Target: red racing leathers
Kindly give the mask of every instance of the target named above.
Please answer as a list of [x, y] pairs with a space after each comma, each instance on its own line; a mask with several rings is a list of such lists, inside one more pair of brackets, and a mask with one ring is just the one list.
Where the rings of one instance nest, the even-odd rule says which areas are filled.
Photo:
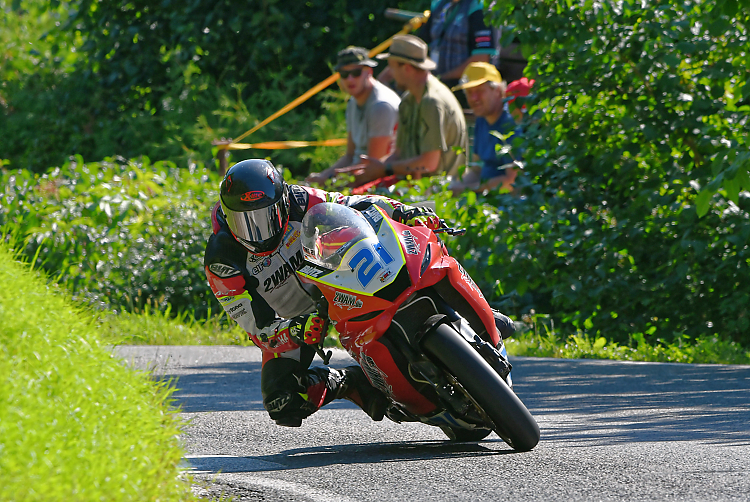
[[315, 314], [316, 306], [294, 272], [302, 266], [301, 221], [307, 210], [314, 205], [323, 202], [339, 203], [362, 210], [375, 203], [397, 220], [404, 221], [423, 215], [419, 210], [385, 197], [375, 196], [348, 196], [289, 184], [290, 198], [289, 221], [280, 246], [268, 256], [254, 256], [234, 238], [218, 203], [212, 214], [213, 233], [208, 240], [204, 261], [205, 272], [212, 291], [227, 313], [247, 332], [249, 337], [262, 351], [261, 388], [264, 406], [271, 416], [279, 425], [299, 426], [302, 420], [333, 399], [346, 398], [355, 402], [377, 420], [382, 418], [384, 409], [377, 409], [385, 398], [370, 386], [358, 365], [340, 370], [320, 367], [309, 368], [315, 352], [311, 345], [297, 345], [289, 334], [303, 328], [307, 319]]

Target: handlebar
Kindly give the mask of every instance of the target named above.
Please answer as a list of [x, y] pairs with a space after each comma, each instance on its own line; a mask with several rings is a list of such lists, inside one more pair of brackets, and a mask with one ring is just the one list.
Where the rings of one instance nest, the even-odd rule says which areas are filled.
[[440, 233], [446, 233], [452, 236], [460, 235], [464, 235], [466, 233], [466, 229], [454, 228], [448, 226], [444, 219], [439, 219], [441, 227], [432, 231], [437, 234]]

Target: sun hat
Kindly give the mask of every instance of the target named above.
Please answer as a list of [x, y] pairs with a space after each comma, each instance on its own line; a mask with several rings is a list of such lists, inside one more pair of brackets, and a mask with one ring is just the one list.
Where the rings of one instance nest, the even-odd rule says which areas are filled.
[[357, 64], [365, 66], [374, 67], [378, 65], [377, 62], [369, 58], [369, 52], [367, 49], [360, 47], [350, 46], [338, 52], [336, 65], [333, 69], [336, 71], [345, 66]]
[[376, 59], [392, 59], [410, 64], [418, 68], [425, 70], [434, 70], [438, 65], [427, 56], [428, 51], [426, 43], [418, 37], [411, 35], [399, 35], [394, 37], [390, 48], [390, 52], [377, 55]]

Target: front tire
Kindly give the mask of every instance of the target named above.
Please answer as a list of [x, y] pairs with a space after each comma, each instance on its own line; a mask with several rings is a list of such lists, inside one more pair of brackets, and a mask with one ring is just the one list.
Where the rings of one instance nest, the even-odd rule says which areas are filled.
[[451, 441], [462, 442], [477, 442], [482, 440], [490, 434], [493, 430], [480, 428], [478, 429], [465, 429], [447, 426], [440, 426], [441, 429]]
[[441, 324], [423, 338], [421, 343], [426, 352], [436, 358], [458, 381], [494, 423], [496, 433], [517, 451], [529, 451], [537, 445], [540, 437], [540, 431], [538, 425], [526, 407], [504, 381], [463, 337], [447, 324]]

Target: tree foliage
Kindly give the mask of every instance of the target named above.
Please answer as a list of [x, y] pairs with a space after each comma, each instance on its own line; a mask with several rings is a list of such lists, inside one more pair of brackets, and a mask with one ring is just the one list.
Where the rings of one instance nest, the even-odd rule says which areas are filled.
[[577, 329], [622, 339], [635, 332], [669, 337], [719, 331], [747, 342], [750, 250], [747, 114], [750, 110], [748, 16], [733, 3], [660, 1], [649, 2], [537, 1], [497, 3], [491, 12], [497, 23], [513, 24], [530, 60], [526, 73], [536, 79], [535, 96], [530, 99], [533, 123], [527, 124], [527, 174], [531, 182], [524, 188], [526, 210], [538, 211], [536, 222], [527, 215], [515, 220], [516, 208], [510, 211], [509, 251], [535, 261], [524, 263], [525, 279], [535, 299]]
[[146, 157], [133, 162], [117, 158], [86, 164], [80, 156], [45, 175], [34, 174], [27, 170], [0, 171], [0, 228], [15, 233], [25, 240], [24, 252], [35, 267], [44, 269], [78, 298], [109, 309], [140, 312], [148, 305], [155, 309], [168, 309], [200, 318], [207, 316], [211, 294], [206, 281], [202, 263], [206, 240], [211, 231], [210, 212], [217, 197], [218, 175], [202, 166], [180, 169], [170, 162], [151, 163]]
[[[35, 14], [53, 8], [40, 0], [29, 0], [32, 10], [5, 6], [9, 22], [47, 31], [42, 37], [49, 47], [23, 68], [35, 70], [1, 89], [6, 104], [0, 124], [0, 135], [4, 142], [3, 155], [17, 167], [27, 167], [39, 172], [62, 163], [75, 153], [92, 160], [118, 155], [131, 159], [142, 155], [176, 161], [186, 158], [208, 162], [211, 158], [211, 139], [236, 137], [329, 75], [338, 50], [350, 44], [373, 47], [398, 31], [402, 24], [383, 18], [386, 7], [399, 7], [418, 11], [429, 6], [428, 0], [356, 2], [333, 0], [325, 3], [303, 2], [290, 5], [279, 0], [161, 1], [117, 1], [79, 0], [56, 4], [57, 26], [35, 25]], [[324, 114], [319, 96], [257, 132], [249, 141], [313, 139], [311, 123]], [[281, 154], [283, 160], [300, 173], [309, 169], [309, 163], [300, 163], [295, 155]], [[10, 53], [22, 60], [30, 59], [24, 47], [11, 45]], [[51, 72], [52, 61], [64, 57], [65, 72]]]

